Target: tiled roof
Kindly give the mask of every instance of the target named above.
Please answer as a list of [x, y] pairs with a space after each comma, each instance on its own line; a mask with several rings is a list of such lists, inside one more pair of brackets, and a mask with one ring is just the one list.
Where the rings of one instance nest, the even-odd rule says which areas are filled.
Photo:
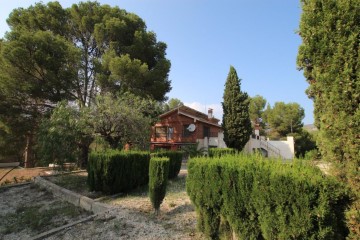
[[220, 119], [214, 118], [209, 119], [207, 114], [203, 113], [189, 107], [185, 106], [180, 106], [178, 107], [173, 109], [161, 115], [160, 114], [160, 118], [163, 118], [175, 112], [176, 112], [179, 114], [180, 114], [193, 118], [197, 120], [221, 127], [218, 123]]

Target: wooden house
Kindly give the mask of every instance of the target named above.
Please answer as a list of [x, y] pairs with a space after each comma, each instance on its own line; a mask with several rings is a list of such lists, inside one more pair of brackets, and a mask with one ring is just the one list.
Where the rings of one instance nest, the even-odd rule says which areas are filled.
[[208, 109], [208, 115], [186, 106], [180, 106], [159, 116], [159, 121], [152, 127], [151, 142], [151, 148], [152, 150], [160, 148], [164, 149], [175, 150], [181, 149], [183, 146], [190, 145], [197, 145], [198, 149], [202, 148], [217, 147], [225, 147], [225, 143], [223, 141], [223, 132], [221, 126], [219, 123], [219, 119], [214, 118], [212, 109]]

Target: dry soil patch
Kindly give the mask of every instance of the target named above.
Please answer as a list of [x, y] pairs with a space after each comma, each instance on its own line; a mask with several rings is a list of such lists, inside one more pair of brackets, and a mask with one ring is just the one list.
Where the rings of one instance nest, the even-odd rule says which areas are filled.
[[[159, 216], [154, 215], [150, 200], [148, 196], [147, 185], [127, 194], [119, 194], [111, 196], [102, 197], [97, 200], [113, 206], [111, 211], [99, 215], [94, 220], [76, 225], [48, 238], [49, 239], [135, 239], [206, 239], [203, 235], [196, 231], [196, 213], [185, 190], [186, 170], [182, 170], [176, 179], [169, 180], [167, 194], [160, 208], [161, 211]], [[73, 175], [55, 176], [47, 178], [51, 181], [71, 190], [90, 197], [94, 194], [88, 191], [86, 185], [82, 185], [86, 180], [86, 173], [78, 173]]]
[[[196, 213], [185, 191], [185, 186], [186, 170], [181, 170], [179, 177], [169, 181], [167, 194], [161, 207], [161, 212], [159, 216], [154, 215], [148, 195], [146, 186], [128, 194], [120, 194], [116, 196], [111, 196], [103, 197], [98, 200], [113, 206], [112, 210], [100, 214], [92, 220], [72, 226], [46, 238], [47, 239], [124, 239], [129, 240], [134, 239], [205, 239], [204, 236], [196, 231]], [[22, 205], [33, 203], [44, 208], [49, 207], [55, 204], [59, 204], [59, 199], [55, 198], [50, 194], [35, 187], [31, 184], [26, 186], [10, 188], [3, 191], [0, 195], [0, 209], [1, 218], [10, 212], [16, 213], [16, 209]], [[86, 185], [86, 172], [54, 176], [45, 178], [59, 185], [80, 194], [96, 198], [98, 194], [89, 192]], [[55, 224], [39, 231], [34, 231], [30, 229], [18, 231], [14, 231], [8, 234], [0, 235], [0, 239], [25, 239], [50, 229], [77, 219], [68, 219], [62, 220], [57, 217], [51, 220], [59, 224]], [[3, 222], [0, 226], [1, 231], [5, 230]], [[1, 209], [10, 209], [6, 212]]]
[[85, 211], [66, 202], [60, 200], [52, 195], [51, 193], [39, 188], [32, 183], [24, 185], [11, 187], [4, 187], [0, 188], [0, 239], [28, 239], [46, 231], [56, 228], [89, 216], [91, 213]]
[[47, 172], [51, 171], [51, 169], [46, 167], [32, 168], [27, 168], [17, 167], [15, 168], [0, 168], [0, 185], [10, 184], [29, 181], [34, 177], [39, 176], [43, 176], [47, 175]]

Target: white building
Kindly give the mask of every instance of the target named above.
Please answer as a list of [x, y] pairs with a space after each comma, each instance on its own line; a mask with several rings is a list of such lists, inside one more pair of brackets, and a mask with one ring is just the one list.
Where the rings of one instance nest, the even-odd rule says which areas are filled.
[[[272, 157], [286, 159], [293, 159], [295, 155], [294, 143], [294, 139], [292, 136], [288, 136], [286, 140], [273, 140], [265, 139], [265, 137], [256, 135], [250, 137], [248, 141], [243, 150], [244, 152], [249, 153], [259, 152], [263, 154], [263, 156], [268, 157]], [[201, 139], [198, 139], [198, 148], [208, 149], [210, 147], [226, 148], [226, 145], [223, 139], [223, 132], [219, 132], [218, 136]]]
[[245, 152], [250, 153], [257, 151], [260, 151], [264, 156], [269, 157], [279, 157], [283, 159], [293, 159], [295, 154], [294, 147], [294, 139], [292, 136], [288, 136], [286, 141], [282, 140], [276, 141], [274, 140], [270, 141], [270, 140], [260, 136], [255, 135], [255, 137], [250, 139], [246, 145], [245, 144], [244, 150]]

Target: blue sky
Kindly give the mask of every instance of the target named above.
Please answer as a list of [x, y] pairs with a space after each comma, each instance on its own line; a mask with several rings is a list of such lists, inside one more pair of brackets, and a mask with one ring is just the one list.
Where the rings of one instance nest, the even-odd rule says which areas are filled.
[[[241, 81], [241, 89], [251, 96], [261, 95], [273, 106], [275, 102], [282, 101], [286, 103], [297, 102], [305, 109], [305, 117], [303, 121], [306, 124], [313, 123], [313, 102], [307, 98], [305, 92], [307, 84], [301, 72], [296, 69], [296, 58], [301, 39], [295, 32], [298, 28], [301, 11], [300, 0], [291, 1], [277, 0], [228, 0], [222, 1], [206, 0], [99, 0], [103, 4], [116, 5], [130, 12], [137, 13], [146, 23], [149, 31], [155, 31], [158, 41], [163, 41], [168, 45], [167, 56], [172, 65], [169, 77], [172, 82], [172, 91], [166, 95], [170, 98], [178, 98], [187, 105], [204, 112], [210, 107], [214, 109], [214, 116], [221, 119], [224, 86], [230, 65], [234, 66]], [[0, 38], [8, 30], [6, 19], [13, 9], [19, 7], [25, 8], [39, 1], [27, 0], [0, 1]], [[68, 0], [59, 0], [60, 4], [64, 7], [68, 7], [80, 1]]]

